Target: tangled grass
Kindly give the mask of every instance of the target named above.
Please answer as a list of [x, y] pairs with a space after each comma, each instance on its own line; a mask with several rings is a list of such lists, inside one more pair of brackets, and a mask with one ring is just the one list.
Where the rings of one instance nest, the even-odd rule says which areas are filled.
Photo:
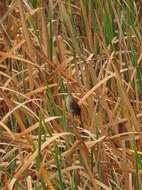
[[[41, 189], [58, 190], [102, 190], [142, 190], [142, 184], [142, 129], [142, 72], [141, 68], [142, 60], [142, 14], [142, 2], [134, 0], [95, 0], [66, 1], [60, 0], [6, 0], [1, 0], [0, 5], [0, 125], [0, 189], [36, 190]], [[64, 93], [72, 93], [81, 108], [81, 120], [66, 109]]]

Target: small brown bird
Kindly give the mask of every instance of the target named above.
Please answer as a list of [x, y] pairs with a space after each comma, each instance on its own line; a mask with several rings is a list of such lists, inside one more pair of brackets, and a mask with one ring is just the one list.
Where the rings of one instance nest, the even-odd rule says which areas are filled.
[[81, 109], [77, 102], [71, 94], [67, 94], [65, 100], [66, 100], [66, 104], [68, 112], [72, 113], [74, 116], [80, 116], [81, 114]]
[[65, 97], [66, 104], [68, 112], [72, 113], [74, 117], [75, 116], [79, 117], [81, 123], [81, 127], [84, 128], [84, 126], [81, 115], [81, 109], [79, 105], [72, 95], [71, 94], [67, 94]]

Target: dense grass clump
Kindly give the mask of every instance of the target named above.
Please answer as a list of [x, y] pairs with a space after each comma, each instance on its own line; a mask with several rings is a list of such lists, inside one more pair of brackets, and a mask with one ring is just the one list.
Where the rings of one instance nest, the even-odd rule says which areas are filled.
[[[142, 67], [142, 13], [142, 2], [138, 0], [82, 0], [78, 1], [66, 0], [1, 0], [0, 5], [0, 125], [0, 189], [29, 190], [66, 190], [138, 190], [142, 190]], [[75, 99], [76, 104], [71, 110], [67, 101], [68, 94]], [[74, 109], [78, 109], [75, 114]]]

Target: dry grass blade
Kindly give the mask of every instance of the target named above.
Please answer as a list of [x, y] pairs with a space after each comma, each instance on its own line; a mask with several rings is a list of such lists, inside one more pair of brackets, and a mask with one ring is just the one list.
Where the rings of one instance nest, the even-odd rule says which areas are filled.
[[42, 170], [41, 168], [39, 173], [45, 180], [49, 189], [50, 190], [55, 190], [55, 189], [51, 182], [48, 178], [48, 175], [46, 174], [46, 170], [42, 168]]
[[[142, 173], [142, 104], [142, 72], [141, 68], [142, 56], [142, 41], [141, 16], [142, 4], [140, 0], [118, 1], [93, 1], [89, 0], [71, 1], [59, 0], [55, 1], [33, 0], [0, 0], [0, 103], [0, 189], [6, 190], [11, 189], [39, 189], [62, 190], [66, 189], [77, 190], [90, 190], [94, 189], [117, 190], [125, 189], [138, 190], [142, 189], [141, 177]], [[67, 98], [68, 94], [72, 94], [79, 117], [69, 108]]]
[[[30, 127], [26, 129], [20, 133], [16, 135], [17, 138], [21, 138], [21, 137], [26, 135], [33, 131], [39, 127], [39, 122], [35, 123], [34, 125], [30, 126], [28, 126]], [[53, 121], [53, 120], [61, 118], [60, 116], [56, 116], [54, 117], [50, 117], [45, 119], [45, 123], [48, 122]]]
[[[38, 154], [38, 150], [36, 150], [32, 155], [31, 154], [29, 158], [25, 160], [25, 162], [21, 168], [15, 173], [14, 178], [19, 178], [24, 171], [30, 166], [28, 165], [31, 165], [33, 161], [34, 161]], [[44, 150], [49, 144], [53, 142], [58, 138], [69, 135], [71, 135], [71, 133], [59, 133], [61, 134], [56, 134], [52, 137], [46, 141], [44, 141], [46, 142], [42, 144], [41, 149], [42, 150]]]
[[27, 180], [27, 190], [33, 190], [32, 185], [32, 180], [31, 176], [28, 176], [26, 180]]

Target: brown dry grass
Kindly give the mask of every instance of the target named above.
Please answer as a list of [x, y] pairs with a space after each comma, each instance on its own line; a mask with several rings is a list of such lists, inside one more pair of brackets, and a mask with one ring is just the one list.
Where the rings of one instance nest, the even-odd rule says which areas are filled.
[[[141, 22], [140, 11], [142, 6], [141, 1], [109, 1], [109, 3], [102, 1], [66, 1], [59, 0], [55, 1], [47, 1], [41, 0], [37, 1], [17, 0], [5, 1], [1, 0], [0, 5], [0, 53], [0, 172], [0, 189], [47, 189], [51, 190], [60, 189], [69, 189], [73, 190], [92, 189], [98, 190], [102, 189], [109, 190], [113, 189], [138, 190], [142, 189], [141, 181], [142, 167], [142, 163], [141, 159], [142, 153], [142, 136], [141, 127], [142, 115], [141, 111], [142, 105], [141, 97], [142, 97], [141, 67], [142, 53]], [[63, 93], [67, 92], [73, 93], [81, 108], [81, 115], [84, 129], [81, 125], [79, 118], [75, 117], [66, 111]]]

